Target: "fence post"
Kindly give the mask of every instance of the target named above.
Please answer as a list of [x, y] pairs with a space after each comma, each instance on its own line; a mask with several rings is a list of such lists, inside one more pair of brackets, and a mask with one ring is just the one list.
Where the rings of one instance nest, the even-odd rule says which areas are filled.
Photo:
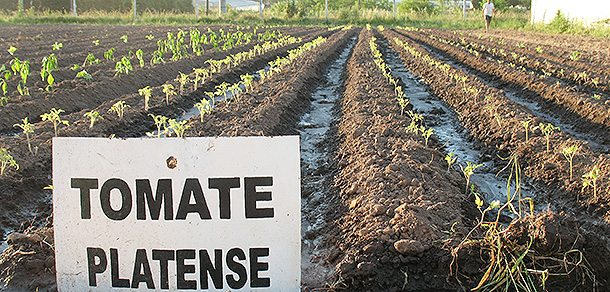
[[465, 22], [466, 18], [466, 0], [464, 0], [463, 3], [463, 19]]
[[261, 22], [263, 19], [263, 0], [259, 0], [259, 15]]
[[325, 21], [328, 22], [328, 0], [325, 0]]
[[137, 12], [136, 5], [137, 5], [136, 0], [133, 0], [133, 20], [135, 23], [136, 19]]

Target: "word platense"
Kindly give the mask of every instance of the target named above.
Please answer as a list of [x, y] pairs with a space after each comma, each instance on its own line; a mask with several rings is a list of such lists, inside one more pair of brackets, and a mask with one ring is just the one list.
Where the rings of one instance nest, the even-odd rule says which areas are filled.
[[[270, 287], [270, 278], [260, 276], [259, 272], [269, 271], [269, 263], [260, 259], [269, 256], [269, 247], [250, 248], [247, 250], [237, 247], [232, 248], [225, 252], [221, 249], [214, 249], [214, 251], [189, 249], [174, 250], [156, 249], [149, 251], [145, 249], [137, 249], [133, 261], [134, 265], [131, 278], [121, 278], [119, 268], [119, 253], [117, 248], [109, 248], [109, 257], [104, 249], [97, 247], [87, 247], [87, 254], [89, 287], [94, 287], [98, 285], [97, 274], [110, 273], [110, 285], [114, 288], [138, 288], [143, 284], [149, 289], [168, 289], [172, 287], [179, 289], [193, 290], [210, 288], [209, 279], [215, 289], [225, 289], [225, 284], [232, 289], [240, 289], [247, 285], [249, 280], [249, 287]], [[176, 272], [176, 281], [170, 280], [170, 267]], [[199, 272], [199, 280], [186, 279], [188, 275], [195, 274]], [[160, 272], [152, 274], [151, 263], [153, 268]], [[223, 264], [226, 264], [227, 269], [223, 269]]]

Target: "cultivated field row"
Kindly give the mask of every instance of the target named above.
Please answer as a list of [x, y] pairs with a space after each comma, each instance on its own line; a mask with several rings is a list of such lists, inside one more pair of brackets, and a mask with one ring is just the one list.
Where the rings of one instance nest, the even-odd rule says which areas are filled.
[[[336, 95], [331, 126], [318, 146], [329, 159], [313, 170], [303, 165], [303, 182], [320, 180], [317, 196], [307, 183], [303, 185], [304, 210], [311, 213], [318, 206], [317, 214], [325, 223], [314, 230], [303, 230], [303, 242], [315, 243], [315, 255], [303, 257], [320, 269], [302, 269], [302, 290], [397, 291], [439, 291], [492, 290], [497, 286], [536, 289], [544, 286], [555, 291], [602, 289], [609, 283], [610, 185], [610, 156], [604, 148], [609, 127], [605, 71], [582, 65], [582, 59], [561, 63], [547, 45], [535, 54], [522, 47], [457, 32], [403, 28], [266, 28], [202, 27], [200, 32], [227, 32], [269, 36], [219, 50], [205, 43], [199, 56], [191, 45], [184, 48], [188, 55], [118, 74], [111, 61], [90, 66], [105, 77], [96, 83], [61, 81], [48, 97], [42, 90], [38, 99], [21, 101], [16, 97], [0, 109], [5, 134], [16, 124], [17, 134], [0, 136], [5, 162], [0, 180], [0, 223], [6, 231], [17, 230], [26, 234], [26, 240], [13, 240], [0, 258], [0, 276], [16, 289], [50, 291], [54, 290], [52, 228], [45, 220], [50, 213], [50, 191], [42, 189], [51, 184], [52, 137], [167, 137], [292, 135], [309, 126], [298, 121], [313, 108], [312, 92], [327, 86], [326, 73], [334, 60], [346, 50], [350, 53], [341, 67], [343, 85], [329, 94]], [[442, 99], [459, 118], [459, 126], [483, 153], [479, 159], [493, 160], [491, 169], [477, 169], [482, 161], [455, 162], [427, 115], [415, 111], [405, 87], [421, 86], [435, 99]], [[476, 171], [498, 172], [509, 183], [505, 199], [488, 201], [470, 177]], [[145, 36], [168, 37], [159, 26], [143, 29], [108, 32], [114, 38], [129, 35], [121, 52], [128, 53], [131, 43], [142, 44], [150, 54], [159, 48]], [[585, 69], [598, 85], [542, 72], [548, 69], [570, 72]], [[414, 86], [394, 73], [389, 54], [397, 54], [402, 66], [420, 82]], [[40, 41], [39, 47], [53, 45], [52, 41], [38, 40], [35, 32], [8, 35], [16, 45], [29, 40]], [[74, 28], [92, 34], [88, 27], [63, 26], [57, 30], [68, 39]], [[18, 227], [35, 215], [33, 227], [47, 225], [45, 229]], [[571, 125], [569, 131], [553, 126], [559, 120]], [[533, 198], [521, 197], [521, 187], [532, 190]], [[554, 120], [543, 112], [559, 112], [563, 119]], [[36, 59], [46, 55], [24, 49]], [[74, 42], [87, 47], [88, 37]], [[528, 108], [536, 101], [542, 111]], [[42, 269], [28, 269], [38, 261]], [[592, 93], [601, 95], [601, 99], [591, 98]]]

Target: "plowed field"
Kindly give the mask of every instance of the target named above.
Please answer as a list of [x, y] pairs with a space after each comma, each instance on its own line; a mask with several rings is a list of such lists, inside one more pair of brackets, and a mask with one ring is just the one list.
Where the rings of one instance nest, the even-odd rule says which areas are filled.
[[[607, 291], [610, 280], [610, 60], [607, 40], [586, 41], [565, 36], [560, 44], [534, 34], [510, 32], [489, 33], [411, 28], [348, 28], [211, 26], [189, 27], [43, 25], [0, 27], [0, 67], [0, 87], [6, 83], [0, 108], [0, 142], [6, 163], [0, 179], [0, 237], [3, 241], [0, 259], [0, 287], [8, 291], [55, 291], [52, 213], [51, 140], [53, 136], [124, 138], [131, 137], [301, 135], [302, 150], [302, 291], [467, 291], [473, 290]], [[42, 59], [53, 54], [57, 59], [52, 85], [41, 74]]]

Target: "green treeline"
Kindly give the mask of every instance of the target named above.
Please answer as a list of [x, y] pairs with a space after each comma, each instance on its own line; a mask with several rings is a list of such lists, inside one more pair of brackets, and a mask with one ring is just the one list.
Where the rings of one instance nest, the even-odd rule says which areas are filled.
[[[21, 1], [25, 9], [33, 8], [37, 10], [67, 11], [71, 11], [71, 4], [72, 0], [0, 0], [0, 9], [13, 10], [17, 10]], [[146, 10], [157, 11], [163, 11], [188, 12], [193, 11], [192, 0], [137, 0], [137, 9], [140, 11]], [[78, 11], [100, 10], [105, 11], [131, 11], [134, 0], [76, 0], [76, 4]]]

